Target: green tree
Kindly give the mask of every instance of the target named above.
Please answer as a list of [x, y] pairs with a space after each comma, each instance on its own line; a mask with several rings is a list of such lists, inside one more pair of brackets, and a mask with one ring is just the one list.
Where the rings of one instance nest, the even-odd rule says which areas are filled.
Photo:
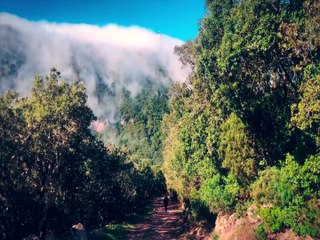
[[[320, 4], [315, 1], [281, 1], [263, 0], [227, 1], [206, 0], [207, 12], [200, 24], [198, 35], [195, 40], [175, 49], [181, 61], [192, 70], [185, 88], [172, 87], [173, 96], [179, 96], [169, 100], [169, 114], [164, 118], [163, 129], [167, 132], [164, 149], [164, 173], [169, 184], [175, 188], [180, 196], [187, 201], [200, 201], [212, 211], [234, 210], [235, 206], [250, 198], [249, 186], [257, 177], [258, 173], [266, 168], [266, 176], [257, 180], [256, 184], [267, 185], [266, 181], [274, 182], [278, 179], [276, 174], [285, 170], [276, 170], [268, 167], [281, 165], [281, 161], [289, 152], [302, 166], [310, 156], [318, 153], [319, 135], [319, 96], [318, 89], [320, 33], [319, 14]], [[276, 201], [277, 209], [275, 216], [286, 208]], [[290, 226], [301, 235], [303, 231], [292, 224], [278, 226]], [[184, 89], [188, 89], [188, 95], [180, 94]], [[313, 221], [315, 216], [311, 214], [307, 221]], [[266, 186], [273, 193], [277, 192], [271, 186]], [[312, 210], [304, 204], [303, 211]], [[225, 196], [220, 202], [217, 196]], [[267, 198], [267, 193], [261, 194]], [[310, 201], [307, 196], [304, 201]], [[287, 192], [289, 200], [291, 195]]]
[[293, 116], [292, 114], [291, 122], [303, 131], [306, 131], [316, 141], [318, 148], [320, 143], [320, 67], [316, 66], [310, 66], [305, 72], [306, 77], [306, 81], [301, 85], [299, 89], [300, 95], [300, 101], [292, 106]]
[[80, 222], [89, 228], [96, 227], [117, 220], [124, 220], [127, 216], [141, 211], [145, 206], [146, 201], [160, 191], [164, 191], [163, 180], [160, 173], [155, 177], [149, 166], [138, 170], [130, 160], [131, 156], [124, 150], [110, 146], [106, 146], [91, 133], [90, 123], [96, 118], [86, 104], [87, 97], [84, 85], [79, 82], [69, 84], [60, 78], [60, 73], [53, 68], [47, 78], [36, 77], [30, 97], [20, 98], [14, 92], [10, 92], [0, 97], [0, 134], [1, 138], [0, 146], [0, 234], [5, 239], [21, 239], [31, 234], [35, 234], [44, 239], [48, 233], [59, 234], [68, 229], [74, 224]]
[[36, 187], [33, 189], [39, 193], [38, 200], [42, 205], [42, 218], [39, 224], [40, 237], [44, 237], [49, 224], [50, 213], [54, 211], [59, 211], [67, 213], [77, 209], [66, 209], [73, 206], [68, 202], [76, 202], [80, 200], [76, 198], [79, 187], [82, 178], [83, 164], [87, 157], [88, 142], [92, 140], [89, 128], [91, 121], [95, 119], [93, 113], [86, 105], [87, 98], [83, 84], [80, 83], [68, 84], [60, 78], [60, 73], [52, 69], [50, 75], [44, 80], [40, 77], [36, 77], [31, 96], [27, 98], [21, 99], [18, 103], [18, 107], [23, 115], [26, 126], [26, 131], [29, 135], [31, 140], [27, 144], [31, 155], [28, 160], [27, 169], [31, 183]]
[[158, 169], [162, 162], [162, 138], [160, 128], [163, 115], [168, 111], [167, 100], [167, 89], [165, 88], [158, 90], [151, 88], [144, 89], [136, 96], [134, 98], [130, 96], [129, 92], [124, 91], [121, 108], [120, 145], [126, 146], [130, 152], [132, 161], [138, 166], [152, 166], [157, 169]]
[[320, 175], [319, 162], [320, 160], [318, 155], [308, 157], [302, 166], [292, 156], [288, 155], [285, 162], [281, 168], [271, 167], [259, 173], [260, 177], [253, 185], [252, 196], [259, 209], [258, 212], [264, 221], [265, 227], [273, 232], [281, 231], [286, 228], [291, 228], [297, 233], [304, 236], [309, 235], [315, 237], [319, 235], [320, 231], [320, 225], [318, 219], [320, 212], [317, 205], [317, 201], [319, 198], [319, 191], [320, 187], [319, 182]]
[[24, 233], [28, 232], [28, 228], [32, 227], [34, 219], [30, 219], [30, 212], [26, 209], [24, 204], [26, 204], [33, 208], [35, 214], [39, 213], [40, 208], [36, 202], [30, 199], [30, 192], [31, 186], [25, 180], [27, 173], [27, 165], [26, 165], [28, 154], [27, 148], [25, 144], [28, 139], [25, 129], [25, 125], [21, 116], [21, 115], [14, 106], [19, 96], [14, 92], [9, 92], [0, 97], [0, 234], [5, 239], [11, 239], [20, 238]]
[[220, 142], [219, 151], [222, 156], [223, 161], [222, 163], [222, 167], [227, 168], [232, 176], [237, 179], [238, 179], [243, 187], [249, 186], [250, 182], [254, 179], [257, 173], [258, 162], [257, 157], [253, 144], [253, 137], [250, 137], [249, 132], [241, 120], [236, 114], [232, 113], [226, 121], [226, 122], [222, 124], [221, 129], [222, 131], [220, 135], [221, 140]]

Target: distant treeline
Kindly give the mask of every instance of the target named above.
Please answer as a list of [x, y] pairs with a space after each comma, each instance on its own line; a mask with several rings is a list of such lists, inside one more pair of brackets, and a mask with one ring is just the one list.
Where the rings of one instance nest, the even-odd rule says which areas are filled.
[[252, 0], [234, 1], [206, 0], [207, 13], [200, 23], [198, 36], [192, 41], [188, 41], [181, 47], [175, 48], [182, 62], [193, 69], [188, 82], [174, 85], [169, 93], [169, 114], [165, 115], [163, 122], [163, 131], [166, 135], [164, 146], [164, 159], [163, 170], [169, 187], [177, 192], [182, 200], [190, 206], [194, 219], [221, 212], [237, 212], [240, 217], [250, 205], [255, 205], [257, 214], [261, 217], [263, 223], [257, 231], [258, 239], [264, 239], [267, 232], [279, 232], [289, 227], [299, 235], [320, 236], [320, 152], [320, 2], [312, 0]]
[[168, 112], [168, 97], [167, 95], [168, 89], [164, 87], [158, 87], [154, 88], [150, 87], [145, 87], [137, 96], [133, 97], [130, 96], [129, 92], [123, 91], [122, 102], [120, 109], [121, 113], [121, 123], [119, 128], [120, 136], [119, 144], [126, 147], [130, 153], [130, 158], [138, 167], [151, 166], [155, 171], [159, 170], [163, 161], [162, 154], [163, 148], [162, 144], [163, 140], [163, 135], [161, 131], [161, 126], [163, 115]]

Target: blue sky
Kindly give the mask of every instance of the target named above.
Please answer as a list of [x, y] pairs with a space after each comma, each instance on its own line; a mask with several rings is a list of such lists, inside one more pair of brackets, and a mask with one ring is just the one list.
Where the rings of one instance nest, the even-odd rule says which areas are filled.
[[157, 33], [164, 34], [184, 40], [191, 40], [197, 35], [198, 25], [198, 21], [203, 17], [205, 10], [205, 0], [90, 0], [0, 0], [0, 12], [7, 12], [31, 20], [45, 20], [51, 22], [84, 23], [102, 26], [111, 23], [126, 26], [137, 25], [151, 30]]

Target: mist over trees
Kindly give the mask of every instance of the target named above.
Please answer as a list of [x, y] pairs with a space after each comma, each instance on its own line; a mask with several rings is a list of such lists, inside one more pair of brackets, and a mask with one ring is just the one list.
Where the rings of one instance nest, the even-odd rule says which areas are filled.
[[53, 69], [47, 78], [35, 77], [31, 95], [25, 98], [19, 97], [17, 93], [11, 91], [3, 95], [0, 100], [1, 113], [0, 176], [0, 231], [2, 239], [20, 239], [31, 234], [36, 234], [43, 238], [50, 233], [62, 233], [75, 223], [81, 222], [89, 228], [96, 227], [114, 220], [120, 220], [143, 209], [146, 201], [155, 194], [164, 191], [164, 187], [149, 168], [138, 169], [129, 161], [127, 151], [110, 146], [106, 146], [94, 136], [90, 128], [90, 123], [96, 118], [86, 104], [87, 97], [84, 85], [79, 82], [69, 84], [62, 80], [58, 71]]
[[[248, 206], [254, 206], [254, 212], [262, 219], [257, 231], [257, 239], [265, 239], [267, 234], [291, 229], [299, 236], [320, 237], [320, 152], [320, 2], [312, 0], [283, 1], [279, 0], [251, 0], [235, 1], [206, 0], [207, 13], [200, 23], [198, 37], [174, 49], [180, 60], [191, 72], [186, 82], [171, 82], [171, 75], [158, 64], [146, 69], [157, 73], [151, 79], [148, 74], [136, 75], [136, 83], [144, 83], [138, 91], [130, 91], [130, 79], [121, 78], [119, 87], [102, 77], [113, 73], [93, 74], [78, 75], [87, 83], [94, 79], [94, 87], [85, 85], [81, 81], [65, 82], [54, 68], [47, 77], [35, 77], [31, 94], [22, 98], [12, 90], [0, 96], [0, 234], [5, 239], [20, 239], [32, 234], [43, 237], [47, 234], [63, 232], [79, 221], [90, 229], [114, 221], [120, 221], [143, 210], [147, 200], [168, 190], [177, 194], [180, 201], [184, 203], [193, 221], [211, 221], [220, 213], [236, 213], [238, 217], [245, 216]], [[97, 118], [87, 104], [87, 99], [96, 99], [100, 110], [112, 114], [111, 108], [117, 107], [117, 120], [108, 126], [104, 118]], [[117, 146], [107, 143], [114, 130]], [[158, 77], [173, 84], [158, 84], [154, 82]], [[93, 124], [95, 120], [106, 131], [98, 131]], [[112, 94], [116, 95], [117, 102], [108, 99]], [[21, 67], [26, 59], [22, 58], [17, 64]], [[86, 87], [90, 87], [89, 96]]]
[[163, 148], [162, 143], [163, 137], [161, 131], [161, 124], [163, 115], [168, 112], [167, 99], [167, 88], [162, 88], [158, 89], [150, 88], [145, 88], [134, 98], [130, 97], [129, 92], [124, 90], [122, 101], [121, 108], [120, 106], [121, 125], [119, 130], [120, 134], [120, 138], [119, 145], [126, 146], [130, 154], [132, 161], [141, 166], [151, 166], [154, 168], [159, 170], [163, 162], [162, 155]]
[[[125, 27], [112, 24], [98, 27], [94, 25], [41, 22], [34, 22], [6, 13], [0, 13], [0, 94], [8, 90], [15, 90], [26, 97], [30, 92], [34, 75], [46, 75], [52, 67], [59, 69], [64, 79], [69, 82], [79, 79], [84, 82], [88, 96], [87, 103], [99, 120], [106, 121], [111, 125], [117, 124], [120, 120], [120, 105], [123, 88], [134, 97], [144, 88], [151, 85], [154, 89], [167, 88], [175, 81], [183, 81], [187, 75], [186, 69], [181, 69], [182, 65], [174, 53], [174, 46], [184, 43], [180, 40], [163, 34], [159, 34], [137, 26]], [[119, 138], [110, 136], [109, 142], [116, 143]]]

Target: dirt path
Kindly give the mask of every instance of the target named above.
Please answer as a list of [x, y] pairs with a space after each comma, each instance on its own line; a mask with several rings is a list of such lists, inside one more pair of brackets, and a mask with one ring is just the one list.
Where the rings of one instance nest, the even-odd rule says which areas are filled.
[[133, 226], [128, 235], [128, 240], [160, 240], [173, 240], [178, 238], [182, 231], [180, 224], [180, 219], [182, 211], [178, 209], [178, 204], [169, 204], [168, 210], [166, 213], [164, 210], [162, 198], [156, 198], [153, 203], [153, 211], [152, 215], [147, 217], [141, 222]]

